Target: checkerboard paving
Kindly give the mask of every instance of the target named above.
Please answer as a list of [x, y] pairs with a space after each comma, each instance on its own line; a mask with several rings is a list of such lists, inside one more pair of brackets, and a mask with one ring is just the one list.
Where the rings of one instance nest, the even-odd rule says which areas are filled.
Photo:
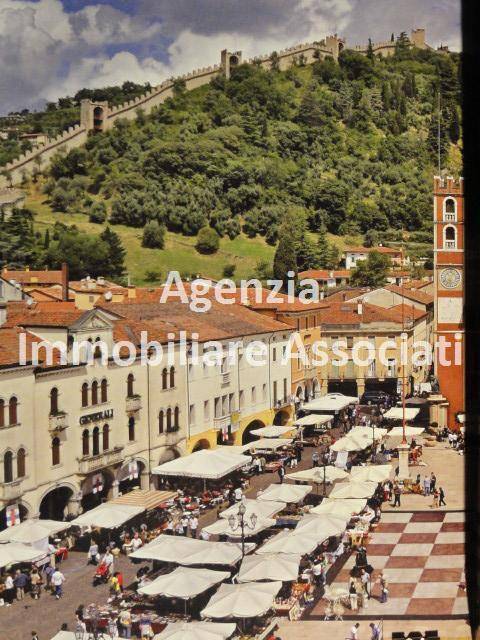
[[[456, 615], [462, 615], [468, 613], [466, 593], [458, 585], [464, 578], [464, 536], [465, 520], [463, 512], [385, 512], [367, 546], [368, 563], [375, 568], [372, 577], [372, 596], [365, 607], [354, 613], [355, 617], [368, 616], [422, 616], [441, 615], [447, 618]], [[350, 571], [356, 561], [353, 553], [333, 581], [334, 586], [348, 587]], [[382, 570], [389, 583], [388, 603], [380, 603], [380, 586], [377, 578]], [[310, 614], [317, 617], [323, 615], [325, 602], [322, 598]], [[353, 614], [347, 608], [345, 614]]]

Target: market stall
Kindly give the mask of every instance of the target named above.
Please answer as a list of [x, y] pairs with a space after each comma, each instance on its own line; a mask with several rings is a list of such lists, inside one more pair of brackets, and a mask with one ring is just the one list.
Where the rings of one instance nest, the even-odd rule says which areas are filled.
[[296, 482], [309, 482], [317, 485], [325, 483], [331, 483], [338, 480], [342, 480], [348, 477], [348, 473], [340, 468], [329, 465], [316, 467], [288, 474], [285, 477], [286, 480], [292, 480]]
[[391, 475], [393, 470], [391, 465], [371, 465], [367, 466], [355, 466], [351, 468], [350, 477], [351, 482], [385, 482]]
[[192, 478], [199, 478], [205, 480], [218, 480], [243, 467], [251, 462], [251, 458], [249, 456], [226, 453], [223, 449], [207, 450], [204, 449], [170, 461], [153, 468], [152, 473], [156, 475]]
[[22, 543], [12, 542], [8, 542], [0, 544], [0, 568], [21, 563], [32, 562], [39, 559], [45, 555], [43, 551]]
[[177, 622], [168, 624], [166, 628], [161, 633], [156, 635], [153, 640], [225, 640], [231, 637], [236, 629], [236, 623], [216, 623], [201, 621], [192, 621], [190, 622]]
[[273, 608], [274, 600], [283, 583], [275, 581], [262, 583], [256, 582], [251, 582], [235, 584], [222, 584], [218, 590], [212, 597], [201, 613], [202, 618], [224, 619], [227, 618], [253, 618], [264, 615]]
[[163, 596], [171, 598], [180, 598], [184, 600], [188, 600], [205, 591], [230, 577], [230, 572], [210, 570], [205, 568], [199, 569], [179, 566], [174, 571], [159, 576], [149, 583], [139, 588], [138, 593], [149, 596]]
[[257, 493], [257, 500], [262, 501], [272, 501], [290, 503], [298, 503], [304, 500], [304, 499], [312, 490], [312, 485], [272, 484], [264, 490]]
[[267, 580], [274, 581], [292, 581], [298, 578], [301, 555], [268, 553], [260, 555], [255, 554], [247, 556], [243, 559], [238, 576], [238, 582], [244, 582], [263, 581]]
[[310, 509], [309, 513], [320, 515], [325, 515], [332, 514], [347, 518], [351, 517], [362, 512], [368, 501], [364, 498], [356, 498], [358, 499], [350, 498], [340, 499], [325, 498], [321, 504]]
[[276, 520], [272, 518], [259, 517], [255, 513], [255, 518], [248, 518], [249, 526], [243, 530], [235, 524], [233, 529], [231, 526], [228, 518], [221, 518], [210, 525], [203, 527], [202, 531], [205, 531], [211, 535], [224, 536], [231, 538], [254, 537], [263, 531], [276, 525]]
[[144, 512], [145, 508], [141, 506], [137, 506], [128, 504], [116, 504], [112, 502], [106, 502], [80, 515], [70, 522], [70, 525], [82, 527], [93, 527], [109, 529], [114, 529], [119, 527], [136, 516]]
[[350, 481], [336, 484], [333, 488], [329, 496], [332, 499], [343, 498], [341, 499], [358, 498], [371, 498], [377, 489], [378, 483], [376, 482]]
[[316, 537], [319, 543], [324, 542], [328, 538], [340, 535], [345, 531], [349, 518], [340, 515], [326, 514], [307, 514], [300, 520], [295, 529], [295, 533], [306, 533]]
[[259, 548], [254, 552], [259, 555], [268, 554], [286, 554], [303, 555], [311, 553], [318, 547], [319, 543], [318, 537], [312, 533], [293, 530], [293, 531], [284, 530], [274, 536], [268, 540]]
[[324, 433], [333, 427], [334, 415], [328, 413], [324, 415], [312, 413], [299, 418], [294, 422], [294, 426], [298, 428], [300, 439], [303, 443], [311, 445], [316, 444], [318, 436]]
[[385, 412], [383, 416], [385, 420], [403, 420], [404, 416], [406, 421], [412, 421], [420, 414], [420, 409], [415, 407], [392, 407], [387, 411]]
[[[250, 499], [243, 497], [242, 502], [246, 509], [244, 516], [246, 519], [250, 519], [253, 514], [261, 518], [270, 518], [284, 510], [287, 506], [285, 502], [269, 501], [261, 501], [257, 499]], [[219, 518], [225, 518], [227, 519], [232, 515], [237, 517], [239, 504], [237, 503], [227, 509], [219, 513]]]
[[[295, 430], [294, 426], [269, 425], [253, 430], [250, 433], [253, 435], [263, 438], [278, 438], [282, 436]], [[251, 443], [256, 446], [258, 443], [256, 442]]]

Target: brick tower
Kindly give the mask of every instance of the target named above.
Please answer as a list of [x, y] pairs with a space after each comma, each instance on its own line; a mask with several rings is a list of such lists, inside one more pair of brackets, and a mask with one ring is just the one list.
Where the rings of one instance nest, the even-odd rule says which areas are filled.
[[[438, 350], [435, 359], [435, 372], [439, 382], [441, 392], [447, 399], [449, 404], [447, 413], [448, 427], [458, 429], [457, 415], [464, 412], [464, 335], [463, 312], [464, 284], [464, 209], [463, 178], [456, 180], [450, 177], [444, 178], [434, 177], [434, 274], [435, 296], [435, 336], [437, 344], [442, 337], [453, 345], [446, 349], [446, 355], [451, 364], [440, 362]], [[460, 362], [454, 362], [455, 348], [459, 357]]]

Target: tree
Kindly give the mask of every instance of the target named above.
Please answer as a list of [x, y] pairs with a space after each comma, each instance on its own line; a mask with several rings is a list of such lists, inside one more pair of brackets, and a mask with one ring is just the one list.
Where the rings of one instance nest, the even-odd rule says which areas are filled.
[[215, 230], [208, 226], [204, 226], [199, 230], [195, 246], [198, 252], [204, 254], [212, 254], [217, 252], [219, 248], [220, 244], [220, 238], [218, 234]]
[[46, 261], [50, 268], [59, 268], [62, 263], [66, 261], [69, 267], [70, 278], [78, 280], [84, 278], [87, 274], [96, 277], [101, 276], [112, 277], [115, 275], [109, 271], [110, 262], [109, 255], [109, 246], [98, 236], [92, 236], [74, 231], [69, 230], [60, 234], [58, 241], [51, 243], [45, 255]]
[[372, 42], [371, 38], [368, 38], [367, 55], [368, 58], [373, 61], [374, 59], [374, 54]]
[[92, 204], [90, 209], [89, 216], [89, 221], [93, 223], [101, 224], [105, 222], [107, 215], [106, 206], [104, 201], [97, 201]]
[[274, 278], [283, 282], [283, 288], [286, 289], [288, 277], [288, 272], [297, 273], [297, 257], [296, 248], [298, 233], [295, 217], [292, 211], [287, 212], [279, 229], [279, 242], [274, 255], [273, 266], [273, 274]]
[[391, 266], [391, 262], [389, 257], [377, 251], [373, 251], [368, 254], [367, 259], [359, 262], [356, 268], [352, 270], [350, 283], [354, 286], [382, 287], [386, 282], [386, 278]]
[[49, 248], [50, 244], [50, 233], [48, 227], [45, 232], [44, 240], [44, 244], [43, 245], [45, 250], [47, 250]]
[[120, 236], [107, 226], [104, 231], [100, 235], [100, 239], [106, 244], [107, 250], [107, 256], [108, 260], [106, 268], [106, 274], [113, 278], [121, 278], [125, 272], [125, 261], [126, 251], [121, 241]]
[[222, 274], [224, 278], [233, 278], [234, 275], [236, 270], [236, 265], [234, 264], [226, 264], [223, 269], [223, 270]]
[[142, 247], [163, 249], [165, 240], [165, 226], [159, 224], [157, 220], [150, 220], [145, 226], [143, 231], [142, 242]]
[[379, 234], [377, 230], [372, 228], [373, 229], [368, 229], [364, 237], [364, 246], [367, 247], [374, 247], [379, 245], [380, 239]]

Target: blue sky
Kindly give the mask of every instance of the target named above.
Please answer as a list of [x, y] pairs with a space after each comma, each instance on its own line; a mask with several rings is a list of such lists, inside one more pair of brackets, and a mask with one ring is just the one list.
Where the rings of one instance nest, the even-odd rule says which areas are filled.
[[73, 94], [82, 87], [98, 87], [130, 80], [157, 84], [167, 77], [218, 62], [221, 48], [242, 49], [246, 58], [303, 42], [317, 40], [334, 31], [345, 37], [350, 44], [363, 43], [370, 37], [374, 40], [389, 39], [391, 34], [417, 27], [427, 28], [427, 41], [434, 46], [444, 43], [457, 50], [461, 47], [460, 24], [460, 0], [0, 0], [0, 59], [3, 63], [0, 78], [0, 114], [25, 107], [36, 108], [46, 101]]

